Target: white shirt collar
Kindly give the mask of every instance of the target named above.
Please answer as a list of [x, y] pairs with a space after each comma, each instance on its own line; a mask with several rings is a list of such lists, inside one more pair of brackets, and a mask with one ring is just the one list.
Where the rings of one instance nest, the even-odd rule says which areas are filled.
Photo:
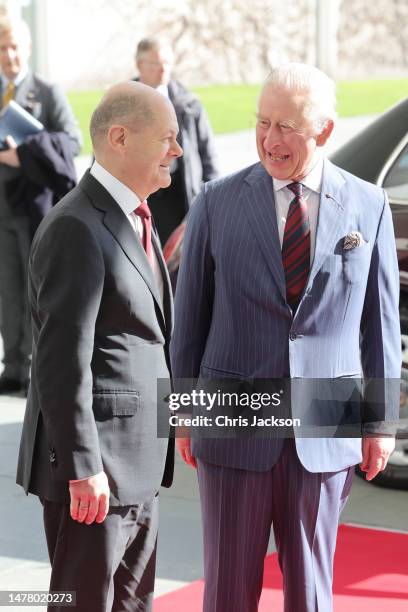
[[[306, 187], [312, 191], [320, 194], [321, 190], [322, 183], [323, 169], [323, 158], [320, 154], [316, 154], [315, 160], [311, 170], [300, 182]], [[293, 180], [282, 180], [273, 178], [273, 184], [275, 192], [282, 189], [293, 182]]]
[[157, 91], [163, 95], [164, 97], [169, 98], [169, 93], [167, 85], [161, 84], [156, 88], [156, 92]]
[[[14, 85], [17, 87], [24, 80], [28, 73], [28, 67], [24, 67], [20, 72], [14, 80]], [[10, 81], [9, 80], [3, 73], [1, 77], [3, 89], [6, 89]]]
[[110, 173], [95, 160], [91, 168], [90, 172], [94, 177], [94, 178], [100, 182], [115, 200], [123, 211], [125, 215], [129, 215], [131, 213], [140, 205], [141, 201], [135, 193]]

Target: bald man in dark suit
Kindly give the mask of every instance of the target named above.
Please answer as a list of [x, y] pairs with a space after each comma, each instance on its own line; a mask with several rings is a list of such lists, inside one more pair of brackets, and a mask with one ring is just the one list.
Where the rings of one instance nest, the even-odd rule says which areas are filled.
[[18, 483], [44, 503], [44, 521], [52, 569], [50, 591], [76, 591], [76, 612], [150, 611], [153, 597], [158, 511], [159, 484], [171, 485], [175, 447], [165, 438], [157, 438], [158, 405], [156, 399], [157, 378], [169, 378], [169, 343], [172, 324], [172, 299], [169, 280], [157, 237], [153, 231], [146, 198], [158, 188], [170, 185], [170, 163], [183, 152], [176, 141], [178, 126], [172, 105], [150, 87], [129, 81], [111, 88], [102, 100], [90, 120], [95, 162], [76, 188], [48, 214], [35, 236], [30, 258], [29, 289], [34, 338], [32, 376], [20, 450]]

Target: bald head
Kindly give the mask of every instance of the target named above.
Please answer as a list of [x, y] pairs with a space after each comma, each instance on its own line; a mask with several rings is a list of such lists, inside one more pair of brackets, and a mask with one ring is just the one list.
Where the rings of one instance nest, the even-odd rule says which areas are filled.
[[170, 167], [174, 159], [182, 154], [182, 150], [177, 141], [178, 127], [176, 114], [173, 106], [169, 100], [152, 88], [138, 82], [128, 81], [114, 86], [109, 89], [92, 115], [90, 129], [96, 161], [115, 177], [130, 189], [142, 200], [161, 188], [168, 187], [171, 182]]
[[130, 128], [136, 131], [140, 131], [156, 120], [158, 114], [168, 102], [163, 96], [150, 87], [137, 82], [130, 81], [116, 84], [108, 90], [92, 114], [90, 125], [90, 133], [94, 151], [97, 155], [106, 144], [109, 131], [112, 126], [119, 124]]

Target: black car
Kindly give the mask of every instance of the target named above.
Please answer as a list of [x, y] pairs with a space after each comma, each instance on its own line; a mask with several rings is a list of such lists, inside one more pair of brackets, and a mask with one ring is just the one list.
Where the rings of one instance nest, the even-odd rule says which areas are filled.
[[[365, 180], [381, 186], [387, 191], [393, 215], [399, 264], [401, 293], [400, 308], [401, 335], [403, 354], [403, 364], [401, 382], [400, 428], [397, 435], [396, 448], [389, 461], [386, 469], [372, 481], [376, 484], [408, 489], [408, 97], [382, 115], [331, 155], [330, 159], [337, 165]], [[174, 288], [176, 282], [182, 246], [185, 222], [174, 231], [163, 249]]]

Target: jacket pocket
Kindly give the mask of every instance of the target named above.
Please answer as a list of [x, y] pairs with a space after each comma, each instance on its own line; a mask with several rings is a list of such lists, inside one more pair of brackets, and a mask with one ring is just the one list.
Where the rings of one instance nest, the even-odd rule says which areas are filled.
[[369, 243], [365, 243], [363, 246], [353, 249], [344, 251], [342, 257], [343, 272], [347, 282], [352, 283], [364, 282], [367, 278], [371, 256], [371, 247]]
[[99, 391], [93, 393], [93, 411], [96, 420], [105, 420], [113, 417], [126, 416], [133, 416], [138, 411], [140, 404], [140, 397], [138, 392], [117, 392]]
[[235, 378], [242, 379], [245, 377], [240, 373], [236, 372], [212, 368], [202, 364], [200, 368], [200, 376], [212, 378], [218, 378], [222, 379], [229, 378]]

